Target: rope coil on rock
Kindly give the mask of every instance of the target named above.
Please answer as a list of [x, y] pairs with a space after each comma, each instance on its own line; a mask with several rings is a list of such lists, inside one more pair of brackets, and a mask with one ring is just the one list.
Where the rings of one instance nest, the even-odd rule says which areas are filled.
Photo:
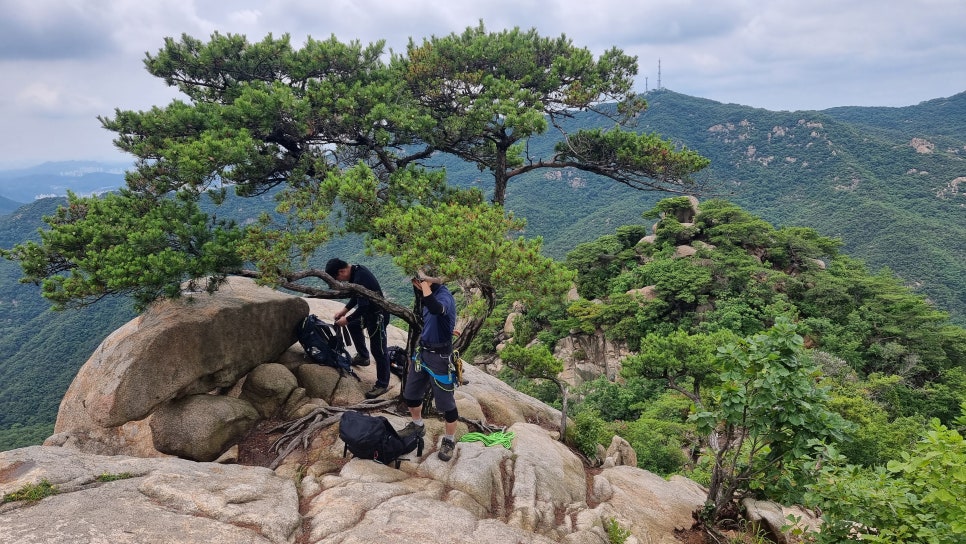
[[462, 436], [459, 440], [461, 442], [469, 442], [476, 441], [483, 442], [485, 446], [498, 445], [502, 445], [507, 449], [511, 449], [512, 443], [514, 436], [514, 432], [506, 432], [499, 431], [488, 434], [475, 432], [468, 433]]

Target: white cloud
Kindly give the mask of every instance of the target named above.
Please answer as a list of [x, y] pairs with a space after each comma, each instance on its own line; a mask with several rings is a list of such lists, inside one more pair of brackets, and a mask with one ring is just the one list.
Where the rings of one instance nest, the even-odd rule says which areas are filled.
[[[95, 116], [112, 114], [113, 108], [143, 109], [168, 103], [175, 93], [144, 71], [143, 55], [159, 51], [165, 37], [180, 37], [182, 33], [206, 40], [213, 32], [245, 34], [251, 42], [288, 33], [298, 47], [308, 34], [318, 39], [359, 40], [364, 43], [385, 39], [388, 48], [402, 52], [408, 40], [460, 32], [482, 20], [488, 29], [535, 28], [544, 36], [567, 35], [574, 43], [598, 53], [615, 46], [639, 58], [639, 90], [657, 85], [657, 63], [660, 58], [662, 83], [668, 89], [709, 99], [772, 109], [821, 109], [840, 105], [901, 106], [966, 91], [966, 15], [966, 3], [961, 0], [849, 0], [772, 1], [732, 0], [651, 0], [647, 2], [555, 0], [329, 0], [232, 0], [0, 0], [0, 71], [5, 77], [0, 92], [0, 119], [21, 131], [0, 135], [0, 164], [27, 156], [52, 159], [110, 155], [115, 152]], [[43, 145], [26, 146], [25, 141], [43, 141]], [[72, 123], [54, 126], [55, 118]]]
[[91, 118], [104, 112], [109, 107], [93, 96], [74, 93], [63, 86], [51, 84], [47, 82], [33, 82], [22, 88], [16, 96], [16, 106], [24, 112], [50, 117], [66, 117], [85, 116]]

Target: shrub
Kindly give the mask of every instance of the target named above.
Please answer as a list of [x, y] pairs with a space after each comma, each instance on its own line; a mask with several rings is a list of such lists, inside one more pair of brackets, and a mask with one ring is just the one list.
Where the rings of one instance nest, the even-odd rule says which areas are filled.
[[621, 526], [619, 522], [614, 518], [609, 518], [603, 523], [608, 536], [608, 544], [624, 544], [631, 535], [630, 531]]
[[22, 501], [29, 502], [36, 502], [44, 498], [58, 493], [59, 492], [56, 486], [52, 484], [46, 479], [43, 479], [36, 484], [26, 484], [16, 491], [7, 494], [3, 496], [2, 503]]
[[641, 418], [628, 425], [625, 437], [637, 453], [638, 467], [660, 475], [665, 476], [680, 472], [683, 467], [688, 460], [683, 451], [682, 439], [687, 428], [684, 424], [649, 418]]
[[598, 444], [603, 445], [604, 441], [608, 440], [612, 433], [609, 432], [608, 425], [597, 413], [592, 410], [584, 410], [577, 414], [575, 418], [574, 432], [572, 436], [573, 444], [581, 453], [588, 457], [594, 457], [597, 452], [597, 448]]
[[[823, 510], [823, 525], [817, 537], [818, 543], [834, 543], [859, 539], [863, 542], [925, 544], [960, 543], [966, 541], [966, 503], [962, 499], [966, 494], [966, 442], [960, 433], [941, 424], [938, 419], [933, 419], [921, 440], [912, 451], [903, 453], [900, 460], [891, 461], [884, 467], [869, 469], [850, 464], [844, 464], [845, 458], [832, 448], [828, 449], [817, 480], [806, 495], [807, 500]], [[961, 426], [966, 426], [966, 402], [961, 407], [964, 413], [956, 422]]]

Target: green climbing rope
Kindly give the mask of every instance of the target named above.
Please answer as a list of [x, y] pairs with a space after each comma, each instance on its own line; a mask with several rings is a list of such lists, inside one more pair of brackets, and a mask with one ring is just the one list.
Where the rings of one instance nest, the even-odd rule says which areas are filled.
[[514, 432], [505, 432], [499, 431], [488, 434], [477, 432], [468, 433], [462, 436], [459, 440], [461, 442], [467, 442], [478, 441], [483, 442], [485, 446], [497, 445], [501, 445], [510, 450], [514, 436]]

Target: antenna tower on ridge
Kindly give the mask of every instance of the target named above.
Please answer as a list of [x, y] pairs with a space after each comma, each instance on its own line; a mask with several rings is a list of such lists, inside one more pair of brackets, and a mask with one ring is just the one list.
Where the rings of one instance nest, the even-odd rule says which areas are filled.
[[661, 77], [661, 61], [659, 57], [658, 64], [658, 73], [657, 90], [662, 90]]

